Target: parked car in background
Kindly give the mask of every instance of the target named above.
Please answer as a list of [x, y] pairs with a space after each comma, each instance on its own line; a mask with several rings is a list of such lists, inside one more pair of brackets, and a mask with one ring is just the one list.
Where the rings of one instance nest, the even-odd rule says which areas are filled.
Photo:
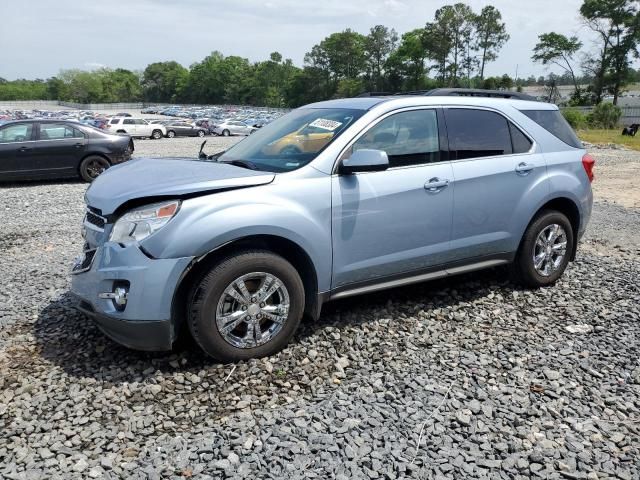
[[114, 117], [109, 122], [109, 131], [116, 133], [125, 133], [133, 137], [160, 139], [167, 134], [166, 128], [162, 125], [148, 123], [146, 120], [138, 118], [126, 117]]
[[179, 136], [187, 136], [191, 137], [196, 136], [203, 137], [208, 134], [208, 130], [204, 128], [195, 126], [189, 123], [185, 122], [170, 122], [167, 124], [165, 124], [166, 134], [167, 138], [171, 138]]
[[[428, 94], [331, 100], [295, 110], [206, 162], [185, 159], [137, 160], [103, 175], [86, 191], [85, 250], [73, 266], [72, 289], [80, 310], [92, 317], [109, 336], [126, 346], [148, 350], [169, 350], [185, 323], [199, 347], [221, 361], [236, 361], [273, 354], [283, 348], [293, 336], [304, 314], [318, 319], [323, 302], [509, 264], [519, 282], [531, 288], [554, 285], [573, 259], [591, 215], [594, 161], [556, 107], [517, 93], [447, 89]], [[317, 145], [289, 155], [269, 148], [310, 127], [324, 132]]]
[[249, 135], [257, 129], [243, 122], [234, 120], [226, 120], [221, 123], [214, 126], [213, 130], [214, 134], [223, 136], [238, 135]]
[[124, 112], [122, 113], [117, 113], [116, 116], [119, 117], [131, 117], [133, 116], [129, 113]]
[[27, 180], [57, 178], [79, 177], [90, 183], [109, 167], [129, 160], [133, 151], [133, 142], [130, 136], [110, 134], [77, 122], [61, 120], [34, 120], [11, 121], [0, 126], [0, 181]]

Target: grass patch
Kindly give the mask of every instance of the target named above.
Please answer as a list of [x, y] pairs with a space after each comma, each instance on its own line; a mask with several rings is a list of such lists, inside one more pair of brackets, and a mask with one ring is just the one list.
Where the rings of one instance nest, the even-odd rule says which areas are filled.
[[622, 127], [616, 130], [598, 129], [581, 129], [577, 131], [579, 138], [584, 141], [594, 144], [616, 144], [623, 145], [634, 150], [640, 150], [640, 133], [637, 137], [623, 136], [621, 135]]

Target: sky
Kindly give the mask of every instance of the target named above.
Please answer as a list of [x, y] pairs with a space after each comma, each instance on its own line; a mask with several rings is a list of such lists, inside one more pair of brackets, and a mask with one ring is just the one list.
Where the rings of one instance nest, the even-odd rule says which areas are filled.
[[[9, 80], [20, 78], [47, 78], [69, 68], [91, 69], [103, 66], [141, 71], [151, 62], [175, 60], [187, 67], [217, 49], [226, 55], [239, 55], [253, 61], [267, 59], [270, 52], [277, 51], [302, 67], [305, 53], [329, 34], [349, 28], [366, 34], [373, 25], [382, 24], [395, 29], [399, 34], [422, 26], [432, 19], [437, 8], [456, 1], [431, 0], [234, 0], [223, 2], [208, 0], [0, 0], [0, 76]], [[588, 47], [591, 41], [590, 32], [581, 25], [578, 12], [582, 0], [466, 0], [476, 13], [489, 3], [501, 11], [511, 38], [500, 53], [499, 59], [488, 66], [487, 75], [517, 74], [521, 77], [545, 75], [550, 71], [530, 61], [531, 53], [539, 34], [551, 31], [580, 37]]]

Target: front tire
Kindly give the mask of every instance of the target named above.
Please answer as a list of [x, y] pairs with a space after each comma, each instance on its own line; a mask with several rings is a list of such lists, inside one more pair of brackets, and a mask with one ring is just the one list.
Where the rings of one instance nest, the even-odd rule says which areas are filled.
[[162, 134], [161, 130], [156, 130], [153, 130], [151, 137], [152, 139], [157, 140], [161, 139], [162, 138]]
[[303, 282], [295, 268], [283, 258], [268, 251], [252, 250], [230, 256], [220, 261], [194, 286], [190, 296], [188, 322], [192, 336], [201, 348], [210, 356], [224, 362], [232, 362], [272, 355], [285, 347], [298, 327], [304, 311], [305, 297]]
[[171, 130], [167, 132], [167, 137], [170, 138], [174, 138], [176, 135], [174, 131]]
[[90, 183], [111, 166], [108, 160], [103, 157], [95, 155], [91, 155], [82, 160], [79, 170], [80, 175], [83, 180]]
[[205, 136], [205, 132], [203, 130], [199, 130], [197, 135], [201, 138]]
[[230, 136], [230, 131], [226, 129], [222, 131], [222, 136], [226, 137]]
[[570, 260], [574, 245], [574, 234], [572, 225], [566, 216], [558, 211], [548, 210], [542, 212], [534, 219], [525, 232], [514, 266], [514, 272], [517, 280], [529, 287], [537, 288], [552, 285], [562, 276]]

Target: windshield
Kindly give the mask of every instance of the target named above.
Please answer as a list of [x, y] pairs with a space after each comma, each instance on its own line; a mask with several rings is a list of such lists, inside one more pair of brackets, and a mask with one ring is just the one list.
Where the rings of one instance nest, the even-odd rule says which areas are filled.
[[300, 168], [315, 159], [320, 152], [343, 132], [356, 120], [366, 112], [362, 110], [344, 109], [333, 108], [329, 109], [297, 109], [256, 131], [220, 156], [218, 162], [230, 162], [239, 161], [250, 162], [256, 169], [275, 172], [287, 172]]

